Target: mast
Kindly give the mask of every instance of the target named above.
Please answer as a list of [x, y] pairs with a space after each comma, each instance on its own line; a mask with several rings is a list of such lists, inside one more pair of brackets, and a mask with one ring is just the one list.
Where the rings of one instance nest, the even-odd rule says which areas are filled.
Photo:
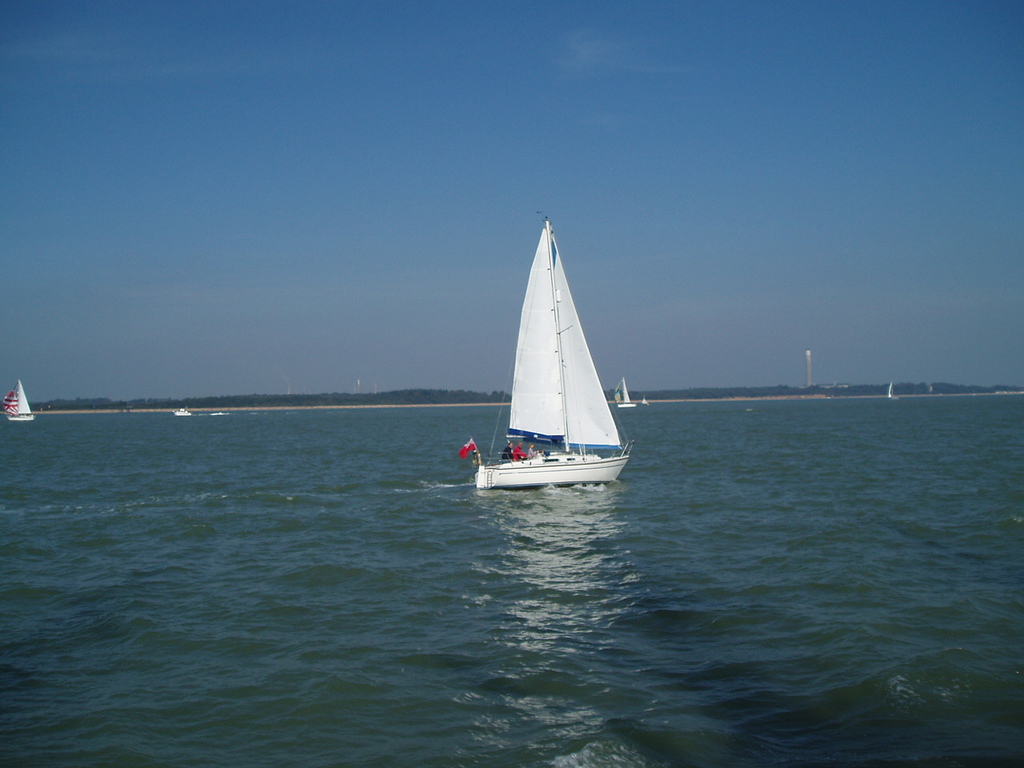
[[550, 220], [545, 216], [545, 226], [548, 243], [548, 266], [555, 330], [556, 353], [558, 364], [559, 395], [561, 403], [562, 431], [564, 447], [569, 451], [570, 439], [568, 425], [568, 405], [566, 401], [565, 372], [565, 365], [562, 350], [562, 329], [559, 314], [559, 293], [555, 281], [554, 261], [557, 256], [557, 248]]

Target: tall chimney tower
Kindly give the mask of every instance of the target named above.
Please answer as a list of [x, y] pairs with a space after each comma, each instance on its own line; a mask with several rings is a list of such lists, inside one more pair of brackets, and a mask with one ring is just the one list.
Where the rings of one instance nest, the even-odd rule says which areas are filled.
[[810, 349], [806, 349], [806, 387], [809, 388], [813, 386], [812, 369], [812, 354]]

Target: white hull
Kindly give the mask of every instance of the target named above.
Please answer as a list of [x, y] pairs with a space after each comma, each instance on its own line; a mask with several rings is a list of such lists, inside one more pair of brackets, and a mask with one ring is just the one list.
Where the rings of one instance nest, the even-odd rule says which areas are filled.
[[601, 457], [591, 454], [586, 455], [561, 453], [513, 462], [479, 466], [476, 476], [476, 486], [480, 489], [503, 488], [526, 488], [553, 485], [571, 485], [593, 483], [606, 483], [615, 481], [630, 456]]
[[8, 415], [7, 417], [9, 421], [31, 421], [35, 419], [35, 415], [30, 413], [28, 414], [22, 414]]
[[631, 408], [636, 406], [636, 403], [635, 403], [629, 402], [631, 403], [618, 403], [618, 407], [621, 408]]

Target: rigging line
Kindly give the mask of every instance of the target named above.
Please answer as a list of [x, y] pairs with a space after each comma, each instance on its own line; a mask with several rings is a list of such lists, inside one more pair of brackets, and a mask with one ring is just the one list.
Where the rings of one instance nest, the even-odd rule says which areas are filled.
[[505, 408], [506, 397], [508, 396], [508, 387], [509, 383], [512, 378], [512, 369], [514, 365], [514, 361], [510, 365], [506, 380], [506, 388], [502, 394], [503, 396], [502, 401], [499, 405], [498, 411], [489, 451], [489, 457], [495, 454], [495, 447], [497, 440], [497, 436], [501, 427], [502, 418]]

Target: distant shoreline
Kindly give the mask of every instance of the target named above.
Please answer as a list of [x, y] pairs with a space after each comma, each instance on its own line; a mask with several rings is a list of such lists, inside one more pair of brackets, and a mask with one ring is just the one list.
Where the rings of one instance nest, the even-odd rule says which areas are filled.
[[[309, 405], [279, 405], [206, 407], [187, 407], [191, 414], [236, 413], [274, 411], [317, 410], [354, 410], [470, 407], [496, 407], [507, 406], [508, 402], [488, 402], [484, 403], [429, 403], [381, 404]], [[649, 400], [649, 404], [689, 402], [739, 402], [820, 400], [888, 399], [886, 395], [852, 395], [834, 396], [816, 393], [800, 395], [735, 396], [716, 398], [672, 398]], [[34, 411], [35, 415], [97, 414], [174, 413], [174, 408], [163, 407], [159, 408], [129, 408], [59, 409]], [[898, 395], [896, 399], [1005, 396], [1024, 395], [1024, 391], [1008, 391], [992, 392], [940, 393]]]
[[[504, 403], [426, 403], [424, 404], [360, 404], [338, 405], [284, 405], [205, 407], [185, 407], [192, 414], [234, 413], [272, 411], [317, 410], [369, 409], [394, 409], [460, 407], [499, 406]], [[33, 411], [37, 414], [91, 414], [95, 413], [120, 414], [147, 413], [168, 413], [173, 414], [176, 408], [132, 408], [128, 409], [108, 408], [84, 409], [61, 409]]]

